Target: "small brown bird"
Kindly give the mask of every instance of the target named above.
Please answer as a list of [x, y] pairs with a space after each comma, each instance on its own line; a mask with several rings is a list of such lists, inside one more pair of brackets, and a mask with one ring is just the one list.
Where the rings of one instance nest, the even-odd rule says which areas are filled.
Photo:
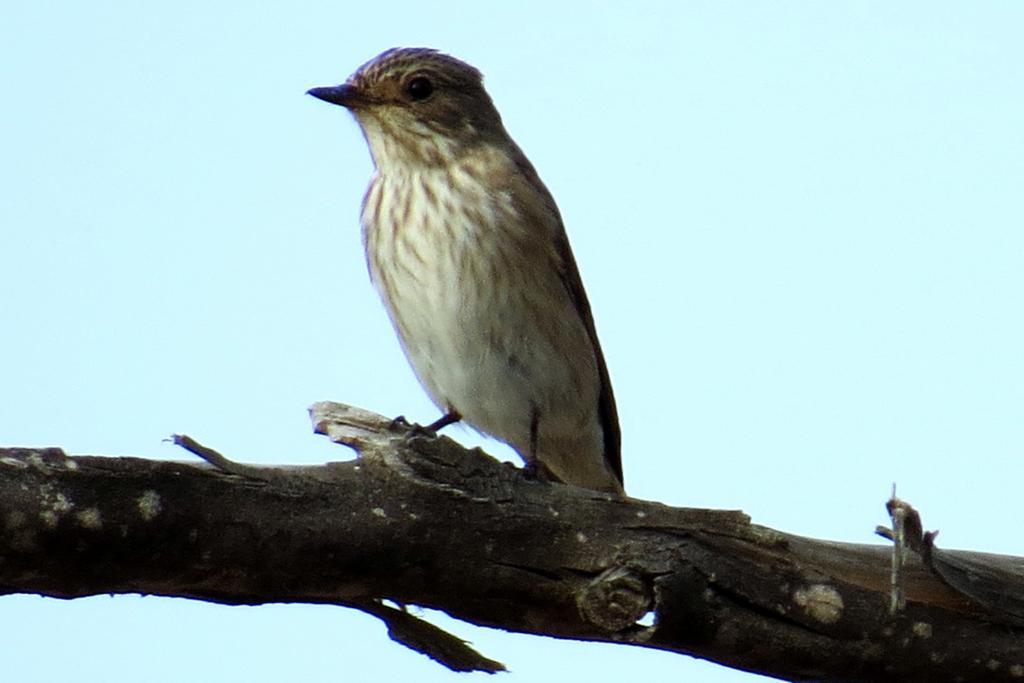
[[555, 202], [525, 155], [507, 133], [475, 67], [429, 48], [390, 49], [362, 66], [342, 85], [310, 89], [309, 95], [350, 109], [361, 126], [376, 168], [362, 205], [363, 235], [371, 279], [380, 293], [411, 364], [433, 401], [446, 413], [430, 427], [437, 428], [460, 420], [511, 445], [539, 475], [582, 487], [623, 494], [619, 426], [611, 385], [582, 282]]

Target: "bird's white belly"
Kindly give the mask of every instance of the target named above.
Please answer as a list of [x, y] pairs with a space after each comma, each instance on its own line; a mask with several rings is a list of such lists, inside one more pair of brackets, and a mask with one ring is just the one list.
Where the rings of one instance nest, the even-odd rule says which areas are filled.
[[[583, 431], [599, 434], [596, 411], [598, 384], [592, 344], [554, 263], [517, 251], [507, 220], [516, 218], [508, 197], [483, 194], [470, 182], [460, 183], [460, 177], [428, 178], [422, 176], [377, 178], [367, 198], [370, 207], [376, 199], [372, 193], [404, 193], [408, 203], [395, 202], [389, 211], [363, 217], [371, 275], [392, 318], [409, 361], [429, 395], [443, 411], [457, 411], [468, 424], [513, 445], [525, 458], [529, 450], [531, 422], [539, 415], [542, 438], [565, 438]], [[411, 209], [422, 204], [432, 207], [429, 212]], [[457, 210], [458, 206], [473, 206], [472, 212]], [[425, 182], [433, 189], [429, 194], [423, 189]]]
[[484, 284], [467, 281], [465, 274], [442, 266], [433, 273], [435, 286], [425, 288], [415, 279], [393, 278], [391, 285], [391, 300], [385, 299], [411, 364], [428, 393], [442, 410], [456, 410], [470, 424], [503, 440], [523, 445], [528, 441], [531, 416], [535, 410], [550, 411], [550, 406], [578, 401], [567, 390], [573, 383], [567, 375], [568, 361], [554, 358], [558, 350], [541, 348], [545, 343], [534, 323], [510, 301], [514, 296], [500, 290], [501, 285], [490, 282]]

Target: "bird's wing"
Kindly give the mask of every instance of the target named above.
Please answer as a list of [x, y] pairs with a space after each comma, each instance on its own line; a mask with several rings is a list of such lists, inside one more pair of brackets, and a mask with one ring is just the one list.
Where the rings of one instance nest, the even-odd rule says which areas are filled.
[[604, 456], [611, 470], [622, 485], [623, 475], [621, 459], [621, 436], [615, 400], [607, 367], [598, 338], [590, 305], [556, 203], [527, 158], [517, 148], [516, 163], [522, 175], [544, 199], [550, 214], [557, 220], [553, 236], [559, 260], [560, 276], [591, 342], [599, 375], [600, 389], [597, 408], [604, 439]]

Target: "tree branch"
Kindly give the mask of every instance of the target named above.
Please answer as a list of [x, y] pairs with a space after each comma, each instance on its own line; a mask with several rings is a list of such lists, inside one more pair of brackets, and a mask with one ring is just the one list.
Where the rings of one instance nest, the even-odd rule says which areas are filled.
[[501, 670], [501, 665], [475, 653], [457, 638], [381, 601], [435, 608], [472, 623], [520, 632], [658, 648], [718, 661], [729, 666], [793, 680], [866, 681], [1019, 680], [1024, 673], [1024, 644], [1019, 627], [1021, 559], [937, 550], [931, 537], [904, 559], [899, 579], [905, 608], [890, 616], [892, 570], [889, 548], [806, 539], [754, 525], [740, 512], [676, 508], [523, 478], [521, 471], [431, 433], [351, 407], [325, 403], [311, 409], [317, 430], [360, 451], [360, 459], [314, 467], [261, 467], [211, 459], [218, 465], [68, 455], [56, 448], [0, 448], [0, 593], [31, 593], [68, 598], [107, 593], [138, 593], [184, 597], [228, 604], [284, 602], [330, 603], [361, 609], [385, 620], [393, 638], [459, 670]]

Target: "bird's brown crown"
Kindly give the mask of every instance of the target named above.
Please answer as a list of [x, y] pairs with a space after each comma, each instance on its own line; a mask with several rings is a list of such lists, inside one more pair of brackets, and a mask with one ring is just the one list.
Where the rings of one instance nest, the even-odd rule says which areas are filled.
[[365, 63], [349, 78], [349, 84], [368, 90], [379, 90], [383, 86], [389, 84], [406, 84], [417, 76], [435, 79], [434, 85], [462, 91], [483, 91], [482, 74], [474, 67], [453, 57], [430, 48], [391, 48]]

